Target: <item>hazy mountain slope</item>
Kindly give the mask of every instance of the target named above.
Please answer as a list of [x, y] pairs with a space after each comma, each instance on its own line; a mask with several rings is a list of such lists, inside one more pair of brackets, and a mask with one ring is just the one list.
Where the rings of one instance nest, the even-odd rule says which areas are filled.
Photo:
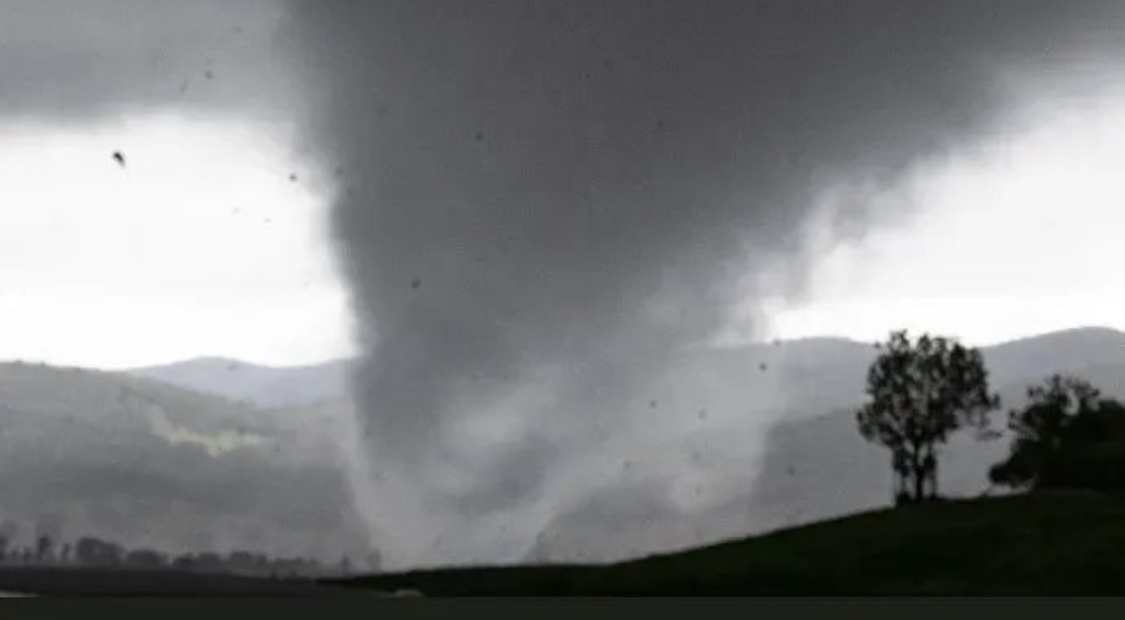
[[687, 352], [658, 383], [663, 386], [672, 386], [684, 408], [690, 410], [689, 404], [712, 410], [727, 409], [726, 419], [750, 416], [759, 419], [774, 419], [781, 414], [788, 418], [819, 414], [839, 405], [841, 399], [854, 400], [859, 398], [866, 367], [875, 354], [872, 345], [841, 339], [815, 338], [764, 344], [754, 344], [735, 348], [699, 349]]
[[[820, 339], [726, 350], [714, 356], [720, 373], [749, 375], [745, 394], [784, 394], [784, 402], [745, 403], [743, 419], [720, 418], [708, 430], [688, 429], [679, 443], [700, 446], [707, 484], [727, 492], [702, 505], [685, 508], [667, 487], [640, 486], [626, 476], [605, 486], [549, 522], [527, 556], [532, 561], [607, 561], [658, 551], [671, 550], [888, 505], [892, 493], [887, 451], [864, 441], [856, 430], [853, 408], [860, 403], [867, 365], [876, 353], [869, 344]], [[1067, 372], [1089, 379], [1108, 396], [1125, 399], [1125, 334], [1108, 329], [1078, 329], [1038, 336], [983, 349], [996, 390], [1001, 394], [1005, 409], [996, 414], [996, 426], [1004, 424], [1007, 408], [1023, 404], [1026, 387], [1053, 372]], [[987, 469], [1007, 454], [1008, 438], [983, 443], [966, 434], [954, 438], [942, 453], [939, 474], [943, 493], [960, 496], [978, 495], [988, 489]], [[789, 405], [784, 416], [770, 416], [764, 442], [754, 440], [763, 427], [745, 421], [780, 404]], [[729, 459], [705, 468], [707, 460], [741, 447], [748, 453], [741, 463]], [[699, 463], [681, 463], [681, 475], [698, 477]], [[634, 501], [648, 517], [621, 519], [614, 515], [635, 514]], [[611, 512], [598, 508], [608, 502], [615, 507]], [[775, 373], [772, 384], [764, 383], [767, 373]], [[751, 454], [752, 446], [763, 446], [761, 454]], [[808, 415], [820, 404], [821, 415]], [[763, 359], [769, 365], [764, 372], [759, 365]]]
[[301, 554], [333, 560], [363, 547], [364, 539], [342, 468], [340, 453], [326, 434], [318, 435], [296, 425], [308, 416], [285, 415], [123, 374], [15, 363], [0, 365], [0, 518], [24, 541], [42, 531], [62, 540], [89, 534], [129, 545], [185, 550], [244, 548], [274, 553]]
[[1055, 371], [1068, 371], [1096, 366], [1125, 364], [1125, 333], [1105, 328], [1078, 328], [1012, 341], [982, 349], [995, 384], [1002, 385], [1018, 381], [1025, 381], [1030, 377], [1040, 377]]
[[353, 361], [339, 360], [313, 365], [290, 367], [266, 367], [223, 358], [199, 358], [166, 365], [133, 369], [129, 374], [158, 380], [181, 387], [268, 407], [299, 405], [346, 396], [348, 377]]

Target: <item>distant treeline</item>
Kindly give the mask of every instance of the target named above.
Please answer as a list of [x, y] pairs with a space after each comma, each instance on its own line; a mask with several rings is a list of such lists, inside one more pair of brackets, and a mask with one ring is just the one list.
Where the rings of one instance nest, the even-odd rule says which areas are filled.
[[[37, 537], [34, 546], [13, 546], [5, 536], [0, 536], [0, 566], [69, 566], [187, 571], [202, 573], [219, 573], [263, 577], [316, 577], [346, 575], [356, 572], [349, 559], [345, 558], [334, 564], [327, 564], [313, 559], [297, 557], [272, 557], [262, 553], [243, 550], [236, 550], [223, 554], [212, 552], [173, 554], [146, 548], [132, 549], [94, 537], [82, 537], [75, 541], [58, 544], [49, 535]], [[362, 567], [365, 572], [373, 570], [375, 566]]]

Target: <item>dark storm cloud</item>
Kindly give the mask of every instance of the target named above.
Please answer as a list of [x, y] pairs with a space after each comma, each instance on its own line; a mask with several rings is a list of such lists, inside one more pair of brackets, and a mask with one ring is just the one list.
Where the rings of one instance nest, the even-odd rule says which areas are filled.
[[[389, 551], [414, 560], [456, 559], [457, 550], [428, 550], [431, 539], [457, 531], [462, 558], [495, 559], [487, 531], [495, 519], [564, 495], [578, 484], [565, 476], [611, 458], [613, 437], [644, 432], [650, 398], [639, 389], [663, 369], [672, 354], [720, 330], [737, 295], [735, 280], [749, 270], [783, 269], [799, 289], [805, 257], [801, 228], [811, 216], [818, 191], [839, 180], [889, 180], [921, 158], [964, 146], [1003, 116], [1011, 93], [998, 85], [1007, 67], [1043, 68], [1074, 59], [1069, 53], [1117, 35], [1119, 3], [1007, 1], [700, 2], [666, 1], [393, 1], [294, 3], [295, 41], [315, 93], [312, 141], [348, 173], [334, 213], [334, 228], [369, 354], [357, 382], [373, 476], [373, 500], [410, 530], [410, 514], [427, 513], [429, 528]], [[505, 416], [521, 440], [478, 439], [460, 430]], [[380, 481], [392, 478], [397, 496], [379, 495]], [[525, 451], [523, 440], [556, 448]], [[507, 468], [547, 474], [509, 476]], [[860, 204], [846, 218], [862, 222]]]
[[261, 115], [292, 103], [284, 95], [288, 79], [275, 63], [279, 51], [270, 38], [284, 12], [284, 4], [268, 0], [179, 2], [170, 0], [4, 0], [0, 6], [0, 114], [6, 117], [46, 118], [53, 122], [80, 121], [161, 107], [209, 107]]

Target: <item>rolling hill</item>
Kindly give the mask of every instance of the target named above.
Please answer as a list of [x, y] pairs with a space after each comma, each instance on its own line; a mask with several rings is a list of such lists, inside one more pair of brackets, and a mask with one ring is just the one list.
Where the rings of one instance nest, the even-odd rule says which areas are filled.
[[922, 595], [1121, 595], [1125, 590], [1125, 497], [1080, 493], [1037, 493], [1028, 495], [945, 502], [874, 511], [761, 536], [609, 565], [523, 566], [419, 571], [333, 581], [351, 587], [388, 591], [415, 590], [426, 596], [583, 595], [621, 596], [716, 595], [723, 596]]
[[132, 375], [157, 380], [181, 387], [265, 407], [294, 406], [341, 398], [346, 395], [348, 377], [354, 362], [350, 360], [339, 360], [313, 365], [290, 367], [274, 367], [255, 365], [232, 359], [205, 357], [159, 366], [139, 368], [128, 371]]
[[45, 533], [57, 541], [93, 536], [131, 546], [154, 548], [173, 552], [242, 549], [335, 561], [367, 546], [360, 520], [354, 510], [340, 452], [328, 429], [309, 424], [301, 414], [287, 415], [125, 374], [9, 362], [0, 366], [0, 533], [12, 542], [26, 544], [34, 537]]

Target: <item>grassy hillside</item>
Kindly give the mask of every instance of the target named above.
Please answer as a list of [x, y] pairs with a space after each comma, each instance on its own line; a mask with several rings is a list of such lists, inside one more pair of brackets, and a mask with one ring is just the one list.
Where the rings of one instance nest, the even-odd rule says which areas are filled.
[[582, 594], [623, 595], [726, 595], [1041, 594], [1125, 594], [1125, 497], [1077, 493], [1038, 494], [942, 503], [873, 512], [733, 542], [607, 566], [574, 566], [455, 569], [384, 575], [343, 581], [345, 585], [389, 590], [416, 589], [427, 595], [549, 595]]

